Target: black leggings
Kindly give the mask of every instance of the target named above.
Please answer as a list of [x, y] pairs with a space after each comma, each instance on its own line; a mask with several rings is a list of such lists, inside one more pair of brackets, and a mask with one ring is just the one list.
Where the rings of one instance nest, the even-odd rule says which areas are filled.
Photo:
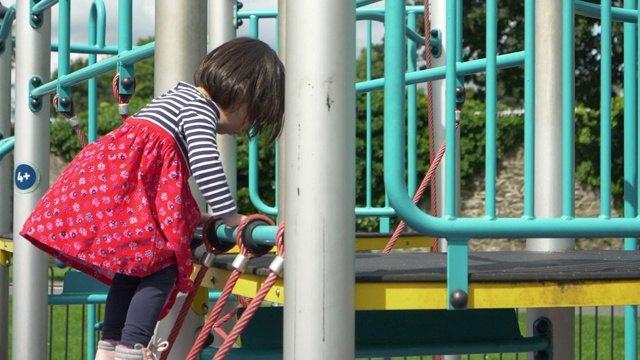
[[121, 341], [123, 345], [132, 347], [136, 344], [140, 344], [146, 347], [154, 333], [155, 327], [168, 296], [175, 284], [177, 273], [175, 266], [170, 266], [145, 277], [136, 277], [119, 274], [115, 274], [106, 302], [102, 339], [107, 340], [114, 340]]

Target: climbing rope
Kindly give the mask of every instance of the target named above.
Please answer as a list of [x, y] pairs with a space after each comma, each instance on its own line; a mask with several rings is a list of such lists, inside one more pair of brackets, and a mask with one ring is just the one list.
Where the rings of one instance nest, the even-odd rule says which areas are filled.
[[82, 147], [83, 148], [87, 146], [87, 139], [79, 125], [79, 120], [76, 114], [75, 104], [72, 99], [66, 98], [65, 99], [70, 101], [71, 111], [69, 112], [58, 111], [58, 99], [59, 97], [57, 93], [53, 98], [52, 102], [54, 107], [55, 111], [63, 115], [67, 119], [69, 123], [75, 131], [78, 137]]
[[[429, 143], [429, 159], [434, 162], [435, 149], [434, 130], [433, 90], [433, 85], [431, 81], [427, 82], [428, 104], [428, 115]], [[425, 1], [423, 14], [424, 22], [425, 44], [425, 63], [426, 69], [430, 69], [432, 66], [431, 41], [431, 27], [428, 1]], [[437, 210], [437, 198], [436, 177], [432, 175], [430, 179], [431, 212], [432, 216], [436, 217], [438, 213]], [[434, 238], [431, 251], [437, 253], [439, 249], [438, 238]]]
[[[439, 149], [439, 150], [434, 159], [421, 183], [412, 200], [414, 204], [418, 203], [430, 181], [434, 176], [435, 172], [441, 161], [446, 149], [446, 142], [443, 142]], [[401, 220], [395, 230], [383, 251], [383, 253], [389, 253], [399, 238], [405, 227], [406, 223], [402, 220]], [[456, 130], [458, 127], [460, 122], [456, 122]]]
[[278, 227], [276, 237], [276, 243], [278, 250], [278, 254], [271, 263], [269, 267], [270, 273], [253, 300], [251, 300], [250, 304], [235, 325], [214, 356], [212, 360], [222, 360], [229, 352], [236, 343], [237, 339], [248, 324], [277, 280], [282, 276], [284, 261], [284, 222], [281, 222]]
[[198, 356], [211, 331], [219, 317], [236, 283], [248, 265], [249, 260], [262, 255], [254, 252], [250, 252], [245, 245], [242, 238], [244, 227], [250, 222], [258, 220], [265, 221], [267, 224], [274, 225], [273, 221], [267, 216], [259, 214], [254, 214], [246, 217], [238, 226], [236, 230], [236, 243], [239, 249], [239, 253], [234, 260], [232, 264], [234, 269], [227, 281], [213, 309], [207, 319], [191, 349], [187, 356], [187, 360], [195, 360]]
[[[118, 101], [119, 107], [119, 113], [124, 121], [129, 115], [129, 102], [133, 95], [131, 94], [120, 94], [119, 87], [120, 82], [119, 81], [119, 74], [116, 74], [113, 79], [112, 84], [113, 91], [114, 95]], [[127, 82], [122, 85], [132, 86], [135, 91], [136, 81], [131, 79], [127, 77], [123, 81]]]
[[216, 256], [227, 251], [229, 249], [224, 249], [214, 248], [213, 243], [218, 243], [212, 238], [215, 237], [216, 225], [215, 220], [212, 216], [204, 224], [202, 230], [202, 236], [206, 251], [200, 259], [200, 267], [194, 281], [194, 289], [189, 292], [183, 303], [175, 322], [170, 334], [167, 340], [169, 344], [167, 349], [161, 354], [160, 360], [166, 360], [168, 357], [174, 343], [178, 336], [192, 303], [208, 269], [212, 266]]

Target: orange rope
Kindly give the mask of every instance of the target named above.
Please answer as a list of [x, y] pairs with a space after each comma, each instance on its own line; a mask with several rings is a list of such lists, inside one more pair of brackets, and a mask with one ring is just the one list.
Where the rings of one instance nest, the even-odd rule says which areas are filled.
[[246, 327], [259, 308], [268, 293], [277, 280], [281, 277], [284, 255], [284, 221], [278, 227], [276, 239], [278, 250], [278, 254], [269, 268], [270, 273], [252, 301], [218, 350], [214, 355], [213, 360], [222, 360], [229, 352], [236, 343], [237, 339]]
[[[207, 265], [207, 261], [200, 261], [200, 267], [194, 281], [194, 290], [188, 293], [178, 315], [167, 340], [168, 344], [168, 348], [161, 354], [160, 359], [165, 360], [167, 359], [174, 343], [178, 336], [181, 328], [185, 320], [191, 305], [209, 267]], [[203, 256], [203, 260], [208, 256], [213, 256], [224, 253], [213, 248], [206, 235], [208, 226], [215, 226], [215, 219], [212, 217], [207, 220], [203, 226], [202, 231], [203, 242], [206, 248], [206, 252]]]
[[[233, 270], [212, 310], [200, 332], [189, 353], [186, 360], [195, 360], [198, 356], [212, 329], [226, 304], [231, 293], [236, 283], [244, 270], [241, 265]], [[260, 218], [273, 225], [273, 221], [265, 215], [255, 214], [246, 217], [238, 226], [236, 230], [236, 242], [240, 252], [236, 258], [234, 263], [244, 264], [252, 258], [256, 257], [256, 255], [248, 252], [241, 239], [243, 227], [251, 220]]]
[[82, 147], [83, 148], [87, 146], [87, 139], [79, 125], [79, 120], [76, 115], [75, 103], [71, 99], [71, 112], [66, 112], [58, 111], [58, 101], [59, 95], [55, 94], [52, 101], [55, 111], [60, 113], [66, 118], [67, 118], [70, 124], [75, 131], [78, 137]]

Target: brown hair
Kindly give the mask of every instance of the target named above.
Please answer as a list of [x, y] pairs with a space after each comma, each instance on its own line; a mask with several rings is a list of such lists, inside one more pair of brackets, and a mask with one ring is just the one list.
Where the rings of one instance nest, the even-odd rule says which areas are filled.
[[246, 37], [240, 37], [224, 43], [207, 54], [201, 62], [194, 76], [195, 86], [204, 88], [209, 94], [212, 100], [221, 108], [227, 111], [236, 111], [242, 104], [247, 104], [247, 117], [254, 122], [248, 136], [252, 138], [260, 134], [267, 134], [269, 144], [274, 142], [281, 133], [284, 122], [284, 86], [285, 81], [284, 66], [273, 49], [267, 44], [259, 40]]

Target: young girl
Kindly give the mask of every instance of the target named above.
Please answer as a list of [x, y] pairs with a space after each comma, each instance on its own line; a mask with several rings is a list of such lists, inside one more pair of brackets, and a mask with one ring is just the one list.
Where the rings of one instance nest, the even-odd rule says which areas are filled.
[[190, 277], [193, 268], [193, 259], [189, 246], [198, 224], [210, 217], [201, 213], [191, 193], [187, 178], [193, 176], [214, 217], [222, 219], [227, 226], [236, 228], [245, 216], [238, 214], [220, 162], [216, 134], [249, 134], [250, 138], [265, 133], [270, 143], [276, 140], [282, 130], [284, 119], [284, 68], [276, 53], [266, 44], [256, 39], [240, 38], [230, 41], [211, 51], [202, 61], [195, 74], [195, 86], [182, 82], [156, 99], [124, 122], [122, 126], [89, 145], [80, 152], [41, 199], [19, 233], [39, 248], [72, 267], [89, 274], [111, 286], [106, 302], [103, 333], [95, 359], [155, 359], [155, 344], [149, 344], [157, 321], [168, 310], [178, 292], [189, 292], [195, 287]]

